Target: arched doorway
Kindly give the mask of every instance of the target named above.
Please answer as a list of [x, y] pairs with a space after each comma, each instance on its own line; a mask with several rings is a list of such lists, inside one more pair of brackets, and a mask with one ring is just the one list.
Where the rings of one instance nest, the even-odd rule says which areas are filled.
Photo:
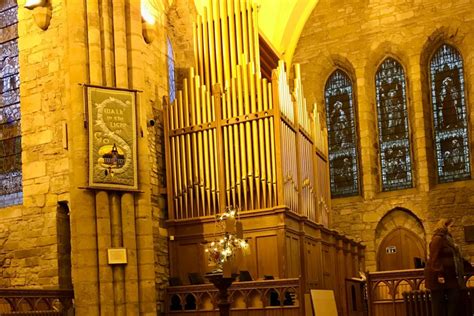
[[377, 267], [378, 271], [394, 270], [411, 269], [421, 267], [426, 257], [426, 252], [425, 231], [422, 222], [414, 213], [407, 209], [396, 207], [385, 214], [379, 222], [376, 228], [375, 235], [375, 239]]
[[417, 267], [421, 262], [425, 260], [425, 250], [424, 241], [413, 232], [401, 227], [399, 227], [390, 232], [381, 242], [378, 250], [377, 261], [378, 270], [381, 271], [392, 270], [413, 269]]

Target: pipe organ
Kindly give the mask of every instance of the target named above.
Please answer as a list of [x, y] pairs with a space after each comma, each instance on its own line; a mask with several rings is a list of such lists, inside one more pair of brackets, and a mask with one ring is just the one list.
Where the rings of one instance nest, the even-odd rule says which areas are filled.
[[300, 77], [299, 65], [295, 65], [293, 89], [290, 84], [283, 60], [273, 72], [271, 82], [262, 77], [260, 70], [260, 56], [256, 6], [247, 0], [221, 1], [213, 0], [194, 25], [195, 68], [190, 70], [175, 101], [167, 106], [168, 177], [171, 215], [173, 219], [184, 219], [216, 215], [228, 206], [238, 206], [244, 211], [265, 209], [284, 205], [294, 212], [306, 216], [317, 223], [320, 219], [318, 201], [324, 199], [327, 205], [330, 200], [327, 190], [317, 190], [315, 183], [317, 177], [327, 178], [327, 167], [315, 168], [315, 154], [326, 162], [327, 152], [325, 129], [314, 118], [318, 110], [314, 106], [314, 113], [308, 112]]
[[[244, 258], [240, 270], [248, 270], [255, 279], [269, 274], [277, 278], [300, 277], [306, 290], [310, 288], [336, 288], [337, 278], [352, 277], [363, 265], [362, 246], [328, 229], [330, 218], [330, 197], [327, 158], [327, 134], [315, 104], [309, 112], [302, 86], [299, 65], [294, 66], [291, 85], [287, 70], [283, 61], [278, 62], [269, 79], [261, 76], [259, 37], [257, 19], [257, 7], [248, 0], [211, 0], [207, 8], [194, 26], [195, 67], [190, 69], [174, 102], [165, 106], [165, 139], [167, 174], [168, 213], [170, 218], [167, 223], [170, 236], [170, 274], [186, 282], [187, 274], [193, 272], [205, 273], [208, 269], [203, 245], [215, 238], [214, 218], [228, 206], [239, 207], [241, 219], [251, 250], [251, 255]], [[334, 270], [337, 265], [336, 246], [346, 251], [341, 258], [346, 258], [339, 272]], [[265, 66], [269, 65], [268, 59], [264, 60]]]

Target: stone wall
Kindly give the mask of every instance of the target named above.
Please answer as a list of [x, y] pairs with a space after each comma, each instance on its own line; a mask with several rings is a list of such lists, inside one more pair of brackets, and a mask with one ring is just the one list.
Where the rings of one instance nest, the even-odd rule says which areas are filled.
[[[335, 228], [362, 241], [367, 245], [366, 254], [367, 265], [370, 270], [375, 270], [376, 250], [381, 239], [386, 232], [377, 229], [380, 220], [392, 210], [401, 208], [407, 212], [397, 212], [395, 217], [409, 217], [413, 215], [420, 220], [426, 235], [425, 240], [429, 241], [438, 217], [453, 217], [456, 221], [454, 229], [455, 238], [462, 246], [464, 252], [474, 261], [474, 244], [464, 243], [463, 226], [474, 224], [474, 180], [443, 184], [436, 184], [432, 140], [432, 131], [427, 68], [429, 57], [443, 41], [456, 46], [463, 56], [467, 105], [470, 113], [471, 139], [474, 129], [474, 98], [474, 1], [446, 1], [390, 0], [350, 1], [320, 0], [306, 23], [297, 47], [293, 62], [302, 63], [302, 76], [308, 103], [324, 104], [324, 86], [330, 74], [338, 67], [344, 69], [353, 79], [358, 120], [361, 181], [361, 197], [332, 199]], [[399, 60], [405, 69], [407, 84], [407, 96], [413, 162], [414, 188], [390, 192], [381, 192], [376, 131], [375, 89], [375, 70], [386, 56], [392, 56]], [[392, 220], [395, 226], [403, 226], [407, 219]], [[471, 141], [471, 153], [474, 145]]]
[[[143, 39], [139, 0], [106, 2], [92, 1], [51, 1], [52, 18], [48, 29], [44, 31], [37, 27], [32, 18], [33, 11], [24, 8], [25, 0], [19, 0], [19, 40], [24, 204], [1, 209], [0, 221], [0, 266], [2, 273], [0, 287], [49, 287], [70, 286], [71, 276], [75, 292], [76, 311], [80, 314], [91, 315], [120, 313], [125, 310], [132, 315], [155, 315], [160, 311], [168, 275], [167, 230], [163, 227], [166, 216], [166, 204], [163, 198], [164, 176], [163, 148], [156, 145], [162, 135], [160, 116], [163, 105], [163, 97], [168, 94], [166, 47], [167, 7], [156, 8], [155, 39], [148, 45]], [[125, 87], [139, 90], [137, 114], [138, 164], [139, 192], [129, 193], [85, 190], [88, 184], [88, 146], [87, 125], [84, 121], [84, 83], [109, 86]], [[111, 267], [107, 262], [107, 248], [111, 247], [111, 239], [118, 237], [111, 227], [118, 198], [121, 212], [121, 242], [127, 250], [129, 263], [126, 268]], [[64, 252], [71, 242], [72, 256]], [[70, 230], [64, 227], [70, 220]], [[148, 124], [153, 119], [159, 124]]]
[[[33, 21], [33, 12], [24, 8], [25, 0], [19, 0], [19, 40], [22, 128], [22, 144], [24, 204], [1, 209], [0, 221], [0, 265], [2, 273], [0, 287], [70, 287], [71, 279], [75, 290], [77, 312], [90, 315], [101, 313], [114, 313], [114, 279], [122, 272], [127, 280], [126, 310], [135, 315], [139, 304], [140, 314], [155, 314], [163, 309], [164, 290], [169, 275], [168, 236], [164, 223], [167, 218], [165, 195], [165, 171], [162, 115], [164, 99], [168, 94], [167, 35], [174, 45], [176, 69], [186, 68], [192, 65], [192, 26], [189, 19], [194, 18], [195, 10], [193, 1], [172, 1], [172, 7], [164, 0], [155, 9], [154, 40], [146, 44], [142, 35], [140, 0], [105, 2], [94, 1], [76, 2], [51, 1], [52, 18], [48, 30], [42, 31]], [[138, 133], [139, 191], [133, 195], [85, 190], [88, 184], [87, 125], [84, 121], [83, 83], [139, 89], [137, 116]], [[135, 216], [122, 219], [123, 244], [127, 247], [130, 261], [125, 272], [107, 265], [106, 249], [111, 247], [111, 225], [113, 208], [103, 207], [118, 197], [122, 200], [123, 216]], [[72, 243], [72, 256], [63, 250], [69, 247], [68, 242]], [[70, 228], [62, 227], [70, 222]]]
[[[65, 81], [61, 70], [64, 48], [62, 44], [64, 40], [64, 33], [60, 31], [64, 26], [64, 21], [58, 17], [51, 23], [48, 32], [44, 32], [35, 25], [29, 11], [23, 7], [25, 1], [19, 1], [18, 20], [20, 78], [22, 146], [23, 181], [23, 205], [12, 206], [4, 208], [0, 211], [0, 270], [2, 274], [0, 280], [0, 287], [58, 287], [59, 283], [56, 219], [59, 201], [67, 200], [69, 183], [68, 174], [69, 163], [63, 141], [63, 128], [66, 121], [64, 109], [66, 104], [64, 91]], [[59, 15], [63, 10], [62, 3], [57, 3], [53, 14]]]
[[152, 188], [152, 202], [153, 232], [155, 263], [155, 281], [157, 293], [157, 312], [164, 312], [165, 289], [168, 284], [169, 272], [168, 233], [164, 223], [168, 219], [166, 195], [166, 181], [164, 135], [163, 102], [167, 102], [169, 84], [168, 79], [168, 61], [167, 40], [170, 40], [174, 52], [175, 74], [176, 91], [180, 88], [181, 79], [186, 75], [185, 69], [193, 65], [192, 22], [195, 16], [194, 2], [190, 0], [177, 0], [171, 2], [171, 6], [163, 0], [163, 11], [159, 12], [163, 19], [158, 19], [158, 41], [152, 43], [146, 54], [147, 65], [145, 75], [145, 80], [148, 87], [152, 87], [151, 91], [156, 92], [150, 94], [147, 101], [151, 106], [156, 125], [148, 128], [148, 136], [150, 153]]
[[194, 0], [175, 0], [168, 10], [168, 18], [167, 33], [173, 45], [175, 57], [176, 74], [175, 74], [177, 90], [182, 90], [182, 80], [188, 76], [190, 67], [194, 67], [194, 53], [193, 30], [193, 24], [196, 20], [197, 12], [195, 7]]
[[165, 227], [165, 221], [167, 218], [166, 197], [165, 193], [166, 185], [166, 179], [163, 125], [163, 110], [164, 102], [168, 102], [168, 66], [167, 43], [167, 34], [166, 30], [168, 21], [167, 12], [170, 10], [166, 3], [168, 1], [163, 1], [164, 7], [158, 9], [159, 18], [156, 25], [157, 37], [152, 43], [148, 44], [143, 54], [144, 64], [144, 78], [147, 92], [144, 95], [144, 99], [147, 104], [146, 108], [149, 110], [148, 117], [153, 118], [156, 124], [153, 126], [148, 125], [147, 129], [148, 149], [148, 154], [151, 167], [150, 172], [151, 188], [151, 203], [153, 230], [155, 283], [158, 314], [164, 311], [164, 293], [165, 289], [168, 284], [169, 272], [168, 245], [168, 233]]

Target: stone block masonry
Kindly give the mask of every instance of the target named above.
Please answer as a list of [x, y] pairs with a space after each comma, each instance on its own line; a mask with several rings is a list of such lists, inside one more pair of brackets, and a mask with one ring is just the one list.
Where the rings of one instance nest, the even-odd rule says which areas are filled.
[[[437, 185], [432, 140], [431, 107], [429, 98], [428, 61], [435, 49], [444, 42], [454, 45], [460, 52], [464, 61], [465, 87], [471, 139], [473, 135], [474, 97], [474, 3], [470, 1], [389, 1], [385, 0], [363, 1], [342, 1], [320, 0], [305, 25], [296, 49], [293, 62], [302, 64], [302, 78], [309, 104], [316, 102], [324, 106], [324, 89], [327, 78], [338, 66], [348, 72], [354, 85], [359, 141], [361, 188], [361, 195], [357, 197], [332, 199], [335, 228], [350, 236], [358, 238], [367, 245], [366, 254], [366, 265], [371, 270], [376, 270], [376, 254], [381, 241], [394, 227], [403, 227], [417, 231], [411, 224], [413, 217], [420, 221], [423, 233], [420, 237], [424, 239], [426, 246], [430, 239], [436, 222], [441, 217], [451, 217], [455, 219], [454, 235], [467, 257], [474, 257], [474, 245], [463, 241], [463, 226], [473, 225], [474, 204], [468, 198], [474, 194], [474, 180], [469, 180]], [[375, 101], [375, 71], [384, 58], [390, 56], [396, 58], [404, 67], [407, 85], [407, 97], [413, 167], [414, 188], [388, 192], [381, 192], [380, 168], [379, 164]], [[401, 218], [385, 222], [388, 227], [380, 224], [384, 217], [393, 211]], [[474, 157], [471, 143], [471, 166]]]

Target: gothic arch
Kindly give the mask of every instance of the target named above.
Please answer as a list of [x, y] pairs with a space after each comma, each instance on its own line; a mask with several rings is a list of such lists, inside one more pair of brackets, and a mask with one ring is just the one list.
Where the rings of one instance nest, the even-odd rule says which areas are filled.
[[365, 78], [369, 82], [371, 86], [375, 86], [375, 78], [374, 74], [379, 67], [388, 56], [396, 60], [402, 65], [404, 69], [406, 74], [408, 74], [408, 69], [410, 66], [410, 59], [405, 50], [400, 46], [392, 42], [386, 41], [381, 43], [375, 48], [371, 50], [367, 57], [367, 62], [365, 66]]
[[437, 183], [448, 182], [471, 179], [469, 143], [469, 125], [467, 119], [469, 106], [466, 101], [465, 80], [464, 74], [465, 68], [462, 55], [456, 46], [444, 43], [436, 49], [436, 50], [430, 61], [430, 89], [432, 97], [431, 104], [431, 115], [435, 141], [436, 170], [438, 178]]
[[420, 236], [426, 244], [426, 232], [422, 222], [413, 212], [407, 209], [399, 207], [396, 207], [385, 214], [378, 223], [375, 230], [375, 249], [379, 250], [378, 249], [382, 240], [392, 231], [398, 228], [404, 228], [409, 230]]
[[405, 77], [407, 104], [407, 109], [409, 120], [409, 125], [412, 126], [413, 124], [414, 113], [413, 106], [411, 106], [411, 101], [413, 97], [410, 80], [410, 65], [408, 56], [399, 48], [395, 48], [393, 44], [385, 42], [381, 44], [367, 59], [369, 63], [365, 68], [366, 73], [365, 78], [371, 87], [367, 92], [368, 96], [373, 104], [374, 111], [376, 111], [375, 98], [375, 85], [376, 87], [375, 79], [377, 71], [381, 65], [387, 58], [391, 58], [397, 61], [403, 69]]
[[[370, 119], [374, 122], [373, 128], [378, 131], [378, 127], [376, 93], [376, 77], [377, 71], [381, 65], [387, 58], [391, 58], [398, 62], [403, 69], [405, 77], [406, 97], [406, 111], [408, 118], [409, 134], [411, 137], [411, 127], [414, 126], [414, 110], [412, 105], [413, 93], [410, 82], [410, 59], [405, 48], [392, 41], [388, 40], [373, 45], [368, 53], [364, 67], [364, 80], [366, 83], [365, 96], [369, 106], [372, 111], [373, 115]], [[373, 180], [376, 184], [376, 191], [383, 191], [382, 170], [380, 159], [380, 152], [374, 150], [370, 159], [372, 163], [378, 169], [377, 176], [373, 175]], [[369, 134], [371, 142], [375, 148], [379, 148], [378, 132]], [[415, 186], [416, 173], [415, 161], [413, 158], [411, 167], [413, 180], [413, 186]], [[414, 154], [413, 148], [410, 148], [412, 158]]]
[[354, 87], [357, 81], [351, 78], [351, 74], [341, 67], [337, 67], [326, 80], [324, 91], [326, 115], [326, 119], [328, 131], [328, 143], [330, 166], [330, 173], [331, 193], [332, 197], [343, 197], [359, 195], [361, 190], [359, 154], [359, 139], [358, 116], [356, 94]]
[[[331, 53], [326, 51], [314, 56], [310, 58], [308, 62], [304, 67], [303, 79], [306, 83], [310, 81], [311, 85], [305, 85], [305, 91], [308, 107], [310, 107], [315, 103], [319, 105], [318, 110], [325, 116], [324, 101], [324, 92], [326, 83], [330, 75], [337, 69], [341, 69], [349, 76], [353, 83], [354, 97], [357, 97], [356, 74], [355, 69], [350, 61], [345, 57], [335, 53]], [[313, 110], [311, 107], [307, 110]]]
[[[410, 99], [412, 99], [412, 91], [410, 88], [410, 80], [409, 75], [410, 71], [410, 59], [405, 50], [392, 42], [386, 41], [381, 43], [369, 53], [366, 60], [367, 60], [364, 71], [364, 78], [370, 88], [366, 90], [367, 96], [372, 104], [375, 111], [375, 74], [380, 65], [383, 63], [386, 58], [391, 57], [401, 64], [405, 73], [405, 78], [407, 86], [407, 103], [410, 104]], [[408, 108], [410, 118], [412, 115], [410, 105]]]
[[358, 110], [358, 99], [357, 78], [355, 69], [350, 61], [345, 57], [338, 54], [330, 54], [325, 56], [326, 63], [318, 62], [317, 68], [313, 78], [308, 81], [317, 83], [317, 103], [322, 104], [321, 108], [324, 116], [326, 118], [325, 98], [325, 93], [326, 85], [331, 75], [337, 70], [342, 70], [349, 78], [352, 83], [353, 100], [356, 122], [356, 130], [359, 135], [358, 117], [359, 119]]
[[429, 62], [431, 58], [438, 48], [444, 43], [446, 43], [456, 47], [464, 57], [468, 53], [468, 49], [469, 48], [465, 47], [464, 40], [468, 33], [462, 26], [461, 24], [454, 24], [448, 27], [444, 26], [439, 28], [433, 31], [424, 44], [421, 51], [420, 56], [420, 64], [422, 69], [426, 69], [427, 66], [429, 66]]
[[405, 68], [399, 60], [391, 56], [386, 56], [376, 69], [374, 74], [375, 82], [375, 108], [377, 127], [378, 160], [379, 174], [378, 178], [381, 183], [380, 187], [382, 191], [390, 191], [409, 188], [413, 187], [413, 165], [412, 152], [408, 106], [409, 102], [407, 90], [407, 77]]
[[329, 54], [330, 63], [325, 65], [321, 71], [322, 76], [320, 77], [325, 79], [323, 81], [325, 84], [329, 77], [336, 69], [340, 69], [347, 73], [347, 74], [355, 85], [357, 80], [356, 73], [355, 69], [350, 61], [345, 57], [338, 54]]
[[414, 213], [409, 210], [403, 208], [397, 207], [384, 215], [377, 225], [375, 232], [375, 243], [377, 267], [378, 270], [389, 270], [412, 269], [422, 262], [426, 257], [426, 245], [425, 230], [421, 221]]
[[[464, 60], [468, 62], [464, 64], [465, 88], [465, 92], [466, 104], [469, 104], [469, 92], [473, 90], [474, 81], [468, 70], [474, 66], [469, 64], [469, 55], [472, 54], [466, 45], [466, 38], [467, 32], [463, 26], [458, 22], [454, 22], [453, 25], [440, 27], [433, 31], [424, 44], [420, 53], [420, 76], [422, 92], [422, 101], [424, 113], [424, 123], [426, 127], [426, 135], [427, 139], [426, 144], [426, 156], [428, 168], [429, 180], [431, 186], [437, 183], [436, 161], [435, 160], [434, 136], [432, 113], [430, 78], [430, 62], [433, 56], [443, 44], [447, 44], [457, 49]], [[472, 115], [470, 123], [468, 120], [468, 131], [472, 139]]]

